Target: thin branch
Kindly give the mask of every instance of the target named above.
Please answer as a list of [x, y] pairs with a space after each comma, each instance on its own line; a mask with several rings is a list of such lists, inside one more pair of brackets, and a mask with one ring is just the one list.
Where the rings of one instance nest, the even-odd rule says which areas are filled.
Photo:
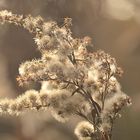
[[83, 118], [89, 122], [90, 123], [94, 125], [92, 121], [85, 115], [82, 113], [78, 111], [75, 111], [75, 114]]

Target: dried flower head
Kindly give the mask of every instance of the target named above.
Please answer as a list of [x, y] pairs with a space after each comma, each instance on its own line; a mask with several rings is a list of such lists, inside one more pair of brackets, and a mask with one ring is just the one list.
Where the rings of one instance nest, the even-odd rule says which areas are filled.
[[111, 140], [111, 136], [113, 124], [119, 113], [119, 112], [123, 107], [131, 102], [130, 97], [123, 93], [120, 85], [117, 79], [119, 77], [123, 74], [122, 70], [117, 64], [116, 60], [108, 54], [100, 50], [96, 52], [93, 51], [93, 45], [90, 37], [86, 37], [79, 39], [72, 37], [72, 33], [70, 29], [72, 23], [70, 18], [65, 18], [63, 26], [58, 26], [56, 22], [52, 21], [46, 21], [39, 16], [37, 17], [17, 15], [5, 10], [0, 12], [0, 23], [11, 23], [24, 28], [34, 35], [34, 40], [36, 44], [37, 48], [41, 54], [41, 58], [34, 60], [25, 62], [20, 65], [19, 70], [19, 75], [17, 78], [19, 85], [22, 86], [31, 82], [41, 82], [42, 86], [41, 90], [39, 92], [32, 90], [27, 91], [23, 94], [15, 99], [10, 100], [6, 99], [0, 101], [0, 114], [20, 115], [28, 110], [36, 110], [43, 109], [46, 111], [47, 109], [51, 110], [53, 116], [59, 121], [63, 122], [67, 121], [73, 115], [79, 116], [86, 121], [80, 122], [75, 129], [75, 133], [80, 140]]
[[86, 121], [83, 121], [81, 122], [77, 125], [75, 130], [75, 134], [78, 136], [79, 140], [92, 140], [92, 136], [94, 133], [94, 128], [92, 124]]

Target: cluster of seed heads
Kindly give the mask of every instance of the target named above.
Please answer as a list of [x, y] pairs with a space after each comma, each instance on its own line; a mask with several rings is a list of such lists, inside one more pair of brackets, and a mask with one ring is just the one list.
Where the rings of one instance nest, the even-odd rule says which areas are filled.
[[72, 37], [72, 33], [70, 29], [72, 23], [70, 18], [65, 18], [63, 25], [59, 26], [55, 21], [46, 21], [39, 16], [37, 17], [18, 15], [12, 13], [5, 10], [0, 12], [0, 24], [10, 23], [24, 28], [34, 35], [34, 40], [37, 48], [41, 54], [41, 58], [30, 61], [27, 61], [21, 64], [19, 68], [19, 75], [16, 79], [21, 87], [32, 82], [39, 82], [42, 86], [40, 91], [31, 90], [27, 91], [15, 99], [0, 99], [0, 114], [20, 115], [29, 110], [43, 110], [45, 111], [50, 110], [55, 119], [62, 122], [68, 121], [71, 116], [79, 116], [84, 120], [78, 124], [75, 130], [75, 133], [80, 140], [111, 140], [112, 129], [114, 122], [114, 120], [120, 116], [119, 111], [126, 105], [131, 103], [130, 97], [127, 96], [122, 90], [117, 78], [121, 77], [123, 71], [117, 64], [115, 59], [108, 54], [101, 50], [93, 51], [94, 49], [91, 38], [87, 36], [81, 39]]

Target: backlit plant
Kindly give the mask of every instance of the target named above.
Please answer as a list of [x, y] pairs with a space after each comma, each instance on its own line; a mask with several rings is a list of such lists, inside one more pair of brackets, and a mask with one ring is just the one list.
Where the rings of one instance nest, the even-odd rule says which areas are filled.
[[75, 133], [79, 140], [111, 140], [112, 131], [114, 120], [120, 116], [119, 112], [125, 105], [129, 105], [131, 102], [130, 98], [123, 92], [117, 78], [122, 75], [122, 69], [117, 64], [115, 59], [108, 54], [101, 50], [93, 51], [93, 45], [90, 37], [85, 37], [81, 39], [73, 38], [70, 28], [72, 24], [70, 18], [65, 18], [63, 25], [59, 26], [53, 21], [46, 21], [39, 16], [37, 17], [18, 15], [12, 13], [5, 10], [0, 12], [0, 23], [3, 24], [8, 23], [17, 25], [26, 29], [32, 34], [33, 34], [36, 45], [41, 54], [41, 58], [30, 61], [27, 61], [21, 64], [19, 68], [19, 75], [16, 79], [21, 87], [31, 82], [39, 82], [42, 86], [40, 91], [33, 90], [29, 90], [15, 99], [0, 99], [0, 111], [1, 115], [5, 114], [18, 116], [30, 110], [41, 110], [45, 111], [50, 110], [55, 119], [61, 122], [68, 121], [70, 117], [74, 115], [82, 118], [83, 120], [75, 127]]

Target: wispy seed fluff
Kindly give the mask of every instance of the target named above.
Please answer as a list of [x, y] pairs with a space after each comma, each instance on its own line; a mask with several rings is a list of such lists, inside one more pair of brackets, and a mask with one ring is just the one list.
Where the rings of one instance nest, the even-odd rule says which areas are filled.
[[94, 133], [94, 128], [92, 124], [86, 121], [83, 121], [79, 123], [78, 124], [75, 129], [75, 133], [79, 139], [80, 140], [92, 140], [92, 136]]
[[12, 100], [6, 99], [5, 99], [1, 101], [0, 102], [0, 113], [3, 114], [19, 115], [26, 112], [28, 110], [37, 110], [41, 108], [46, 108], [48, 104], [47, 103], [47, 94], [43, 93], [45, 94], [39, 94], [37, 91], [33, 90], [29, 90], [24, 93], [26, 94], [21, 95], [15, 99], [10, 99]]
[[74, 115], [80, 117], [86, 121], [78, 124], [75, 131], [80, 140], [89, 140], [93, 139], [100, 140], [111, 140], [112, 126], [113, 128], [114, 121], [117, 117], [120, 111], [125, 105], [130, 104], [130, 98], [126, 94], [122, 92], [121, 86], [117, 78], [121, 76], [123, 72], [121, 68], [117, 64], [116, 60], [108, 54], [101, 50], [94, 52], [93, 45], [90, 37], [78, 38], [73, 38], [70, 28], [72, 24], [69, 18], [64, 19], [64, 23], [60, 26], [54, 21], [46, 21], [39, 16], [37, 17], [17, 15], [5, 10], [0, 12], [0, 24], [8, 23], [16, 25], [24, 28], [34, 35], [33, 39], [35, 43], [38, 50], [41, 54], [41, 57], [39, 59], [35, 59], [31, 61], [26, 61], [20, 65], [19, 70], [19, 75], [17, 78], [19, 85], [22, 86], [31, 82], [38, 82], [42, 84], [42, 88], [40, 91], [30, 90], [24, 93], [15, 99], [10, 100], [8, 99], [0, 99], [0, 114], [19, 115], [29, 110], [34, 110], [38, 111], [40, 108], [47, 112], [48, 108], [52, 113], [52, 116], [59, 121], [62, 122], [68, 121], [71, 116]]

